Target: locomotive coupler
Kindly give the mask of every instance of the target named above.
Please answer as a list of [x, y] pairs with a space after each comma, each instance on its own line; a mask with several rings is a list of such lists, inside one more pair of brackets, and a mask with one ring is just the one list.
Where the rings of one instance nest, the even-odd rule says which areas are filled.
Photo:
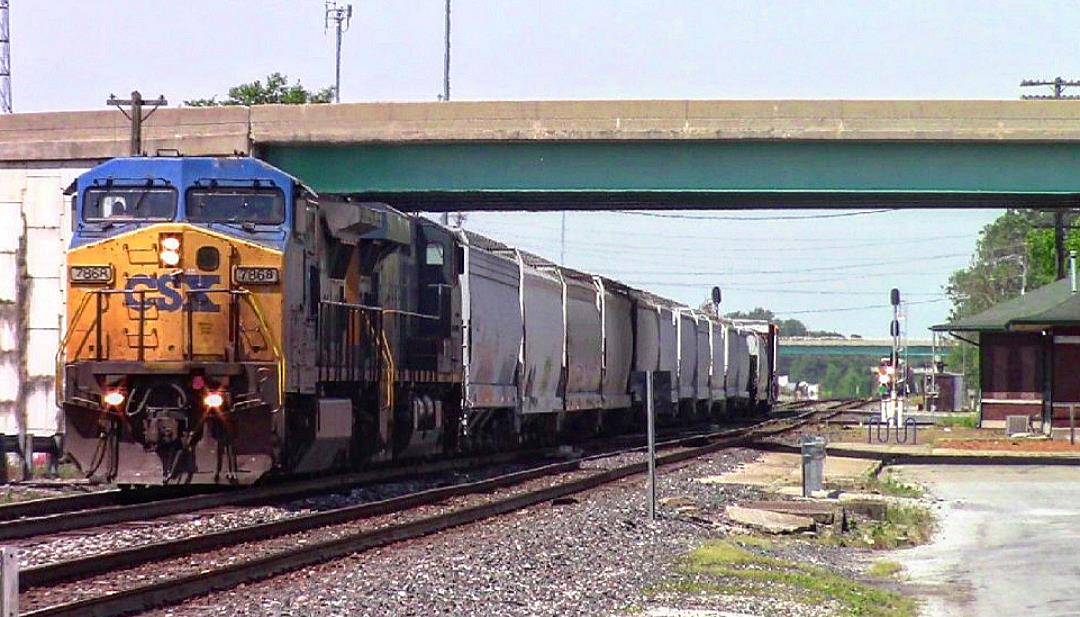
[[147, 407], [146, 412], [146, 417], [144, 421], [144, 445], [147, 450], [153, 450], [159, 447], [178, 445], [182, 434], [187, 429], [188, 411], [179, 408], [165, 407]]

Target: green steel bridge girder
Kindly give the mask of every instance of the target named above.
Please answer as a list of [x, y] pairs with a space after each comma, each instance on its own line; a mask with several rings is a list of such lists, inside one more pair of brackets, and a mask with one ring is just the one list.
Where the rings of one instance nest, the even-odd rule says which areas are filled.
[[581, 141], [453, 142], [265, 145], [257, 149], [260, 157], [300, 178], [319, 193], [363, 195], [409, 209], [609, 209], [621, 207], [683, 208], [692, 207], [844, 207], [869, 204], [906, 207], [1066, 207], [1080, 205], [1080, 143], [995, 141], [964, 142], [816, 140], [812, 141], [668, 140]]
[[[839, 356], [872, 358], [876, 360], [891, 355], [891, 347], [885, 346], [852, 346], [848, 345], [794, 346], [785, 346], [781, 341], [780, 348], [780, 355], [788, 357], [834, 357]], [[911, 346], [901, 353], [908, 357], [928, 360], [933, 357], [933, 347]], [[946, 355], [950, 349], [939, 347], [937, 351], [938, 355]]]

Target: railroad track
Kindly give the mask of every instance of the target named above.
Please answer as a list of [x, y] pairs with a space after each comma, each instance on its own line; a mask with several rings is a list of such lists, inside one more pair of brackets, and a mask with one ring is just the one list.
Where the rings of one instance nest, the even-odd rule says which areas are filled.
[[[33, 607], [25, 616], [122, 615], [164, 605], [389, 544], [423, 536], [580, 493], [646, 471], [645, 458], [606, 469], [588, 467], [614, 455], [607, 453], [512, 473], [475, 482], [428, 490], [382, 501], [355, 505], [222, 532], [143, 546], [30, 568], [20, 572], [21, 605]], [[801, 427], [808, 423], [841, 413], [858, 402], [818, 402], [823, 409], [787, 410], [793, 417], [771, 419], [748, 428], [728, 430], [670, 440], [657, 444], [671, 452], [657, 456], [657, 465], [669, 465]], [[201, 555], [243, 544], [249, 547], [276, 539], [277, 544], [251, 558], [194, 570], [140, 585], [94, 581], [92, 577], [180, 558], [202, 565]], [[290, 541], [291, 535], [321, 529], [328, 537], [314, 542]], [[77, 592], [84, 581], [105, 593]], [[48, 606], [43, 605], [66, 594], [78, 599]], [[630, 448], [614, 454], [640, 452], [643, 448]], [[549, 482], [555, 477], [565, 477], [567, 481]], [[65, 591], [62, 581], [73, 581]]]
[[[409, 464], [333, 476], [239, 489], [216, 490], [217, 487], [173, 486], [126, 490], [112, 489], [83, 494], [44, 498], [0, 505], [0, 541], [5, 541], [175, 515], [228, 506], [241, 506], [276, 502], [349, 489], [360, 485], [378, 482], [390, 482], [407, 478], [477, 468], [485, 465], [506, 464], [538, 459], [551, 451], [539, 450], [530, 452], [504, 453]], [[606, 444], [630, 444], [644, 442], [645, 435], [623, 435], [605, 440]], [[712, 435], [713, 431], [691, 428], [673, 432], [683, 439]], [[821, 401], [798, 401], [795, 405], [777, 407], [777, 412], [783, 413], [804, 408]]]
[[426, 462], [342, 475], [202, 494], [160, 498], [161, 492], [152, 490], [142, 498], [133, 491], [108, 490], [89, 494], [38, 499], [0, 506], [0, 541], [10, 540], [186, 513], [226, 506], [237, 506], [267, 503], [344, 490], [360, 485], [376, 482], [389, 482], [406, 478], [461, 470], [486, 465], [510, 463], [522, 460], [523, 453], [501, 453], [493, 455]]

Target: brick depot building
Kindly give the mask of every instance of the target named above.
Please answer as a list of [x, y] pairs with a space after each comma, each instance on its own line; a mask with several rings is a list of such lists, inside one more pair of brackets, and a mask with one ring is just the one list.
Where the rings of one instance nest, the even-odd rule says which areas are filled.
[[1048, 432], [1050, 427], [1069, 427], [1069, 406], [1075, 406], [1076, 422], [1080, 425], [1080, 298], [1075, 279], [1065, 278], [1013, 299], [1000, 303], [981, 313], [946, 324], [934, 326], [932, 330], [949, 332], [958, 338], [976, 344], [979, 348], [981, 399], [980, 417], [983, 428], [1003, 427], [1008, 416], [1022, 415], [1028, 417], [1033, 430]]

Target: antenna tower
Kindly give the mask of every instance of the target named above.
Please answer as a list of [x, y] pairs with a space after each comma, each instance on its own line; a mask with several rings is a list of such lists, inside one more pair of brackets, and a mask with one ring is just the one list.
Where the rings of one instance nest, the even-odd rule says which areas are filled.
[[11, 79], [10, 70], [10, 46], [9, 23], [9, 0], [0, 0], [0, 113], [12, 113]]
[[343, 32], [347, 31], [350, 25], [353, 10], [351, 4], [339, 6], [335, 0], [326, 0], [324, 6], [325, 11], [324, 18], [324, 32], [329, 30], [331, 21], [335, 22], [336, 36], [335, 85], [334, 95], [336, 104], [340, 102], [341, 47]]

